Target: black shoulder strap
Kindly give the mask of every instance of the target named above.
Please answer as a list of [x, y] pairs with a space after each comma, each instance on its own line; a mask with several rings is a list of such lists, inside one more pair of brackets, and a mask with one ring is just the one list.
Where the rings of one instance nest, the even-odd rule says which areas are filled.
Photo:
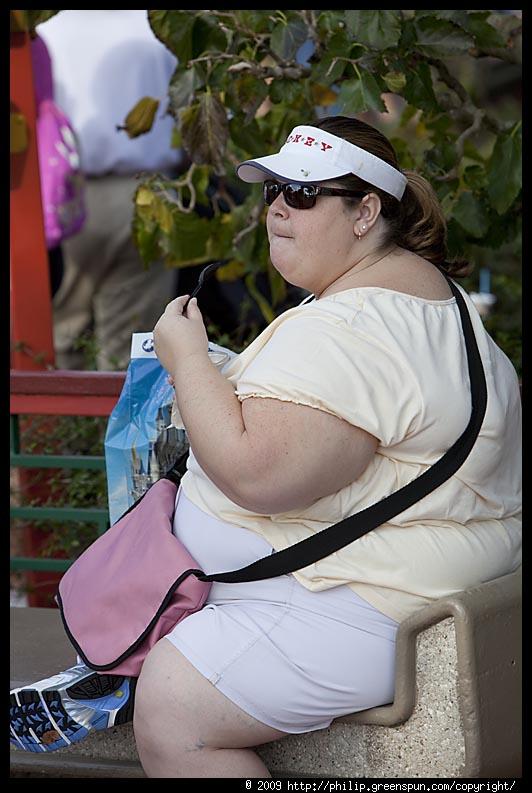
[[407, 509], [441, 484], [459, 469], [471, 451], [483, 422], [487, 403], [487, 390], [485, 376], [468, 309], [462, 296], [453, 282], [447, 279], [459, 307], [466, 345], [471, 392], [472, 409], [470, 419], [466, 429], [444, 456], [417, 478], [379, 502], [345, 519], [298, 543], [235, 571], [202, 576], [200, 580], [232, 583], [258, 580], [279, 576], [307, 566], [347, 545]]

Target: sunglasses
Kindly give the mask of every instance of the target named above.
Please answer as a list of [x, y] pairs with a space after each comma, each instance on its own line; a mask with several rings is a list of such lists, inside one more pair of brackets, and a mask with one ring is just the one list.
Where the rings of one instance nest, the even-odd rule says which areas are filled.
[[266, 180], [263, 184], [263, 193], [264, 201], [267, 206], [271, 206], [282, 192], [287, 205], [292, 208], [299, 209], [309, 209], [315, 206], [318, 195], [331, 196], [337, 196], [362, 197], [368, 194], [363, 191], [353, 191], [341, 189], [323, 187], [311, 184], [291, 183], [283, 183], [273, 180]]

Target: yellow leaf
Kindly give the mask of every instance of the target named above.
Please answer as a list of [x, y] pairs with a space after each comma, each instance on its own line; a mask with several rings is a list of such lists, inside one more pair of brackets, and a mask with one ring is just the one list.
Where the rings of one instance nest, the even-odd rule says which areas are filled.
[[155, 216], [158, 223], [162, 231], [166, 234], [170, 234], [172, 230], [173, 226], [173, 220], [172, 213], [168, 205], [163, 202], [158, 202]]
[[245, 266], [243, 262], [234, 259], [229, 262], [218, 269], [216, 273], [218, 279], [222, 281], [235, 281], [243, 276], [245, 271]]
[[135, 138], [150, 131], [159, 105], [159, 100], [148, 97], [143, 97], [126, 116], [125, 122], [125, 126], [117, 128], [125, 130], [130, 138]]
[[135, 202], [137, 206], [150, 206], [153, 202], [155, 196], [152, 190], [142, 186], [138, 188], [136, 195]]
[[314, 83], [311, 86], [311, 93], [314, 104], [325, 107], [333, 104], [338, 101], [338, 94], [329, 87]]
[[23, 32], [28, 30], [29, 28], [27, 16], [27, 12], [24, 10], [10, 10], [10, 32]]
[[26, 121], [24, 115], [20, 113], [10, 112], [10, 153], [20, 153], [24, 151], [28, 148], [28, 133]]
[[405, 87], [406, 83], [406, 77], [403, 73], [394, 71], [390, 71], [383, 76], [384, 81], [386, 85], [390, 92], [398, 93]]

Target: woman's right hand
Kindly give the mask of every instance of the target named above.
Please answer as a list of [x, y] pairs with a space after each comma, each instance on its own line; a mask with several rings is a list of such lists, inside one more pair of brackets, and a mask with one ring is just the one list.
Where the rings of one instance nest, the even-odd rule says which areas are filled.
[[197, 305], [197, 301], [194, 297], [187, 306], [187, 311], [183, 315], [183, 308], [189, 295], [183, 295], [170, 302], [156, 324], [153, 332], [154, 346], [157, 357], [162, 366], [174, 380], [176, 368], [188, 357], [198, 355], [208, 357], [208, 339], [202, 315]]

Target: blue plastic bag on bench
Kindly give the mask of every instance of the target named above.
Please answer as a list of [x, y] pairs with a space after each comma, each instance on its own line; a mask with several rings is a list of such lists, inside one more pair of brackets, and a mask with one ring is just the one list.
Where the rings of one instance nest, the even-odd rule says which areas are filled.
[[167, 373], [160, 364], [154, 352], [152, 332], [132, 334], [131, 356], [121, 394], [109, 418], [105, 439], [105, 451], [110, 521], [112, 526], [124, 512], [188, 450], [188, 441], [184, 430], [171, 425], [171, 416], [174, 392], [168, 381]]

